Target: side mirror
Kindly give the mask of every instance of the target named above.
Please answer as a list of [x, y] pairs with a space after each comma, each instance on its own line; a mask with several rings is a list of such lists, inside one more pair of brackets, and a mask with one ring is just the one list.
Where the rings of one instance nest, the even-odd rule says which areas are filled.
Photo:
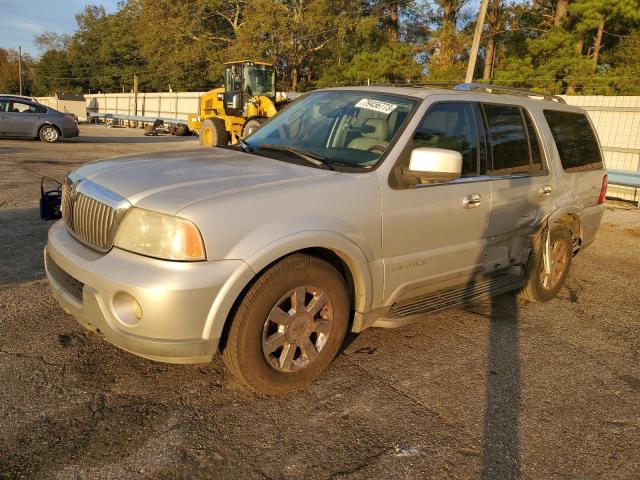
[[420, 147], [412, 150], [410, 159], [409, 168], [404, 173], [409, 176], [418, 177], [421, 183], [445, 183], [456, 179], [460, 177], [462, 173], [462, 156], [459, 152], [451, 150], [429, 147]]
[[242, 100], [242, 94], [240, 93], [236, 93], [233, 95], [232, 104], [232, 108], [235, 110], [239, 110], [243, 109]]

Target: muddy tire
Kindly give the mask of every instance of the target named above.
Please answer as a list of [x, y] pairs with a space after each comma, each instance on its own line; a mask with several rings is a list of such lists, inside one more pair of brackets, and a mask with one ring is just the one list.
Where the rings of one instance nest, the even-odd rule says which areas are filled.
[[223, 359], [230, 372], [242, 383], [259, 394], [284, 394], [304, 387], [317, 378], [333, 360], [341, 347], [349, 323], [350, 305], [345, 280], [332, 265], [320, 259], [300, 254], [294, 254], [284, 259], [264, 272], [246, 292], [234, 315], [223, 350]]
[[549, 275], [545, 272], [544, 261], [544, 251], [546, 240], [546, 231], [536, 239], [527, 266], [527, 284], [519, 293], [519, 297], [525, 300], [537, 303], [547, 302], [555, 297], [563, 286], [570, 269], [573, 251], [571, 234], [569, 230], [562, 225], [557, 224], [551, 227], [550, 241], [551, 249], [551, 266]]
[[174, 132], [173, 134], [177, 136], [187, 136], [189, 132], [189, 129], [187, 125], [183, 124], [176, 124], [174, 128]]
[[247, 121], [243, 127], [242, 138], [246, 138], [260, 128], [261, 126], [267, 119], [259, 117], [253, 118]]
[[38, 138], [42, 141], [48, 143], [54, 143], [59, 141], [61, 137], [60, 130], [56, 127], [52, 125], [45, 125], [40, 128], [38, 135]]
[[214, 146], [226, 146], [229, 141], [229, 136], [227, 131], [226, 131], [224, 122], [218, 118], [211, 118], [203, 121], [199, 133], [201, 145]]

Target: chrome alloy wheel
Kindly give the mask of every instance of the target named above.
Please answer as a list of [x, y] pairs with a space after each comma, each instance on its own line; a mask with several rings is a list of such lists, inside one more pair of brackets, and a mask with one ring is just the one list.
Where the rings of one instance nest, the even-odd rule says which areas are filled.
[[322, 290], [316, 287], [308, 286], [300, 286], [288, 292], [275, 304], [264, 323], [262, 339], [262, 347], [265, 358], [274, 369], [283, 372], [295, 372], [307, 366], [314, 361], [326, 344], [331, 333], [334, 321], [333, 305], [328, 295]]
[[57, 130], [53, 127], [48, 126], [44, 126], [41, 132], [41, 138], [47, 142], [53, 142], [57, 140], [59, 135]]
[[566, 268], [569, 257], [569, 253], [567, 245], [563, 240], [557, 240], [552, 243], [548, 257], [550, 264], [548, 270], [543, 267], [540, 277], [540, 281], [544, 289], [549, 290], [553, 290], [561, 279]]

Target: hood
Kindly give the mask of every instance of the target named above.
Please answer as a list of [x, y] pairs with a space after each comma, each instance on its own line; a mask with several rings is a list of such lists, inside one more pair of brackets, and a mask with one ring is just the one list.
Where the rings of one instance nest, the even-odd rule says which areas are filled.
[[336, 175], [335, 172], [285, 162], [259, 156], [221, 148], [202, 147], [196, 149], [156, 154], [135, 155], [98, 161], [82, 166], [76, 173], [120, 195], [136, 206], [167, 213], [175, 213], [193, 203], [220, 196], [254, 189]]

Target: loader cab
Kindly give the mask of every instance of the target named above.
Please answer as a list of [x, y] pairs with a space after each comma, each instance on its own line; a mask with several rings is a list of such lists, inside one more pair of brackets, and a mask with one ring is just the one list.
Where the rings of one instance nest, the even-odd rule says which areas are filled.
[[224, 108], [226, 114], [232, 116], [243, 117], [246, 103], [252, 98], [258, 96], [265, 96], [275, 101], [276, 92], [275, 89], [275, 70], [273, 65], [260, 62], [242, 61], [244, 62], [233, 62], [225, 63], [224, 80]]

